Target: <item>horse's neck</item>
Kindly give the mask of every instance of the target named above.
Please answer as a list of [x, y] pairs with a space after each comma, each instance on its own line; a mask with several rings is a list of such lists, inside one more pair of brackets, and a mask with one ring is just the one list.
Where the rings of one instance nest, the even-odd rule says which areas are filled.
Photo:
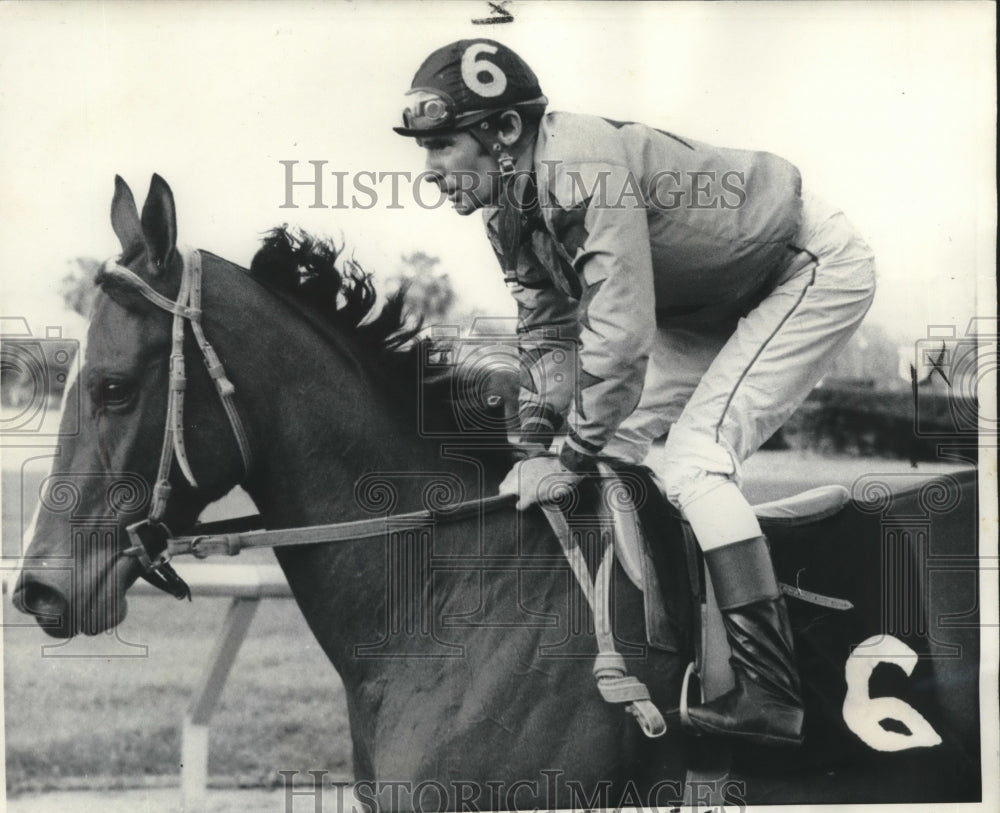
[[[320, 401], [320, 407], [304, 405], [299, 398], [280, 397], [280, 414], [261, 469], [265, 473], [249, 489], [268, 527], [287, 527], [313, 525], [408, 512], [479, 497], [496, 491], [495, 475], [489, 475], [471, 456], [464, 459], [461, 451], [446, 457], [437, 447], [419, 438], [418, 429], [374, 397], [364, 381], [339, 381], [338, 397]], [[384, 669], [399, 669], [397, 658], [358, 658], [354, 654], [359, 646], [377, 644], [385, 634], [386, 614], [391, 612], [390, 597], [394, 558], [425, 563], [431, 546], [399, 541], [388, 534], [346, 543], [283, 548], [278, 557], [310, 628], [339, 673], [350, 695], [372, 682]], [[479, 528], [471, 521], [440, 524], [434, 531], [434, 551], [459, 551], [474, 545]], [[429, 528], [400, 530], [405, 537], [430, 533]]]
[[[253, 424], [255, 463], [253, 476], [244, 484], [268, 525], [274, 527], [316, 524], [367, 517], [384, 511], [382, 501], [388, 490], [390, 512], [416, 511], [451, 491], [456, 499], [477, 499], [496, 485], [496, 472], [491, 476], [471, 458], [458, 453], [443, 455], [439, 445], [422, 437], [412, 412], [393, 402], [393, 397], [372, 382], [371, 361], [360, 361], [345, 338], [343, 346], [333, 346], [298, 315], [289, 313], [269, 294], [240, 280], [245, 301], [223, 296], [218, 329], [231, 344], [227, 357], [244, 359], [237, 397]], [[254, 331], [230, 332], [232, 324], [255, 325]]]
[[[231, 291], [215, 291], [211, 329], [237, 390], [237, 403], [250, 425], [255, 458], [251, 477], [244, 484], [268, 527], [307, 526], [407, 512], [495, 494], [502, 466], [481, 464], [473, 450], [442, 446], [439, 440], [422, 437], [413, 412], [399, 408], [390, 395], [373, 385], [367, 368], [350, 351], [329, 345], [312, 326], [297, 318], [263, 291], [241, 282], [230, 284]], [[388, 560], [394, 544], [386, 537], [332, 545], [311, 545], [281, 549], [279, 558], [308, 624], [350, 688], [360, 685], [375, 671], [386, 668], [386, 659], [352, 657], [356, 645], [379, 641], [387, 599]], [[479, 530], [475, 520], [444, 523], [435, 532], [434, 550], [464, 551], [475, 545]]]
[[324, 407], [308, 407], [290, 398], [277, 422], [285, 428], [274, 432], [264, 445], [266, 450], [261, 473], [248, 488], [269, 525], [274, 526], [316, 524], [362, 518], [385, 512], [396, 513], [427, 508], [427, 501], [451, 492], [453, 499], [475, 499], [482, 496], [487, 481], [475, 462], [443, 456], [380, 402], [372, 400], [370, 391], [363, 387], [345, 394], [343, 401], [357, 406], [364, 414], [348, 421], [343, 409], [336, 401]]

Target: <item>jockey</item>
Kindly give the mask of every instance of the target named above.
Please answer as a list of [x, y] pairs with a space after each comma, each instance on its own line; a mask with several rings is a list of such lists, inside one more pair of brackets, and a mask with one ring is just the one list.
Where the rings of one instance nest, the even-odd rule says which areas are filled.
[[[723, 615], [737, 684], [729, 693], [690, 710], [690, 724], [704, 733], [732, 736], [764, 744], [800, 744], [803, 708], [789, 619], [760, 526], [740, 487], [741, 464], [790, 417], [858, 327], [874, 298], [874, 255], [840, 211], [801, 191], [799, 170], [773, 154], [721, 148], [635, 123], [545, 110], [547, 101], [532, 70], [512, 50], [490, 39], [455, 41], [431, 54], [414, 76], [398, 133], [413, 138], [426, 151], [427, 171], [462, 216], [481, 209], [490, 240], [518, 306], [523, 371], [519, 408], [523, 439], [547, 444], [564, 431], [558, 456], [540, 455], [519, 462], [501, 485], [501, 493], [517, 494], [520, 510], [545, 499], [539, 488], [555, 479], [571, 483], [593, 469], [598, 454], [641, 463], [654, 440], [668, 432], [660, 475], [668, 499], [682, 512], [699, 541]], [[556, 353], [542, 339], [555, 336], [575, 344], [576, 354]]]

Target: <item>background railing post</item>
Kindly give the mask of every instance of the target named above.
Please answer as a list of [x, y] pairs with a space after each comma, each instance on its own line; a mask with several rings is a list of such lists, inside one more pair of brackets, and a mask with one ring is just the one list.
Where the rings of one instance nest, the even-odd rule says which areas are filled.
[[259, 604], [259, 597], [245, 598], [237, 597], [232, 600], [203, 677], [185, 717], [182, 730], [181, 764], [181, 784], [183, 809], [187, 811], [198, 810], [204, 801], [207, 788], [208, 768], [209, 723], [222, 692], [234, 661], [245, 638], [250, 624]]

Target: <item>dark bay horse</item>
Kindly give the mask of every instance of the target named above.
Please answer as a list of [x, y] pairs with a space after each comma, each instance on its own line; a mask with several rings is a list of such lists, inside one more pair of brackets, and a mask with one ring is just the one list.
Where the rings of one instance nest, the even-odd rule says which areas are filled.
[[[394, 544], [379, 539], [282, 549], [277, 556], [308, 624], [344, 681], [349, 708], [357, 779], [441, 783], [448, 807], [475, 792], [481, 807], [571, 806], [570, 785], [590, 797], [598, 782], [647, 788], [666, 779], [661, 801], [677, 801], [685, 772], [683, 738], [675, 733], [648, 741], [621, 707], [605, 704], [593, 685], [593, 637], [575, 627], [583, 601], [541, 512], [522, 515], [508, 509], [448, 522]], [[255, 502], [267, 527], [296, 527], [417, 510], [493, 495], [510, 462], [509, 449], [487, 440], [484, 449], [443, 446], [440, 433], [420, 431], [417, 421], [438, 410], [451, 389], [418, 382], [419, 350], [399, 352], [400, 304], [391, 304], [368, 323], [375, 297], [363, 273], [320, 276], [314, 255], [276, 239], [254, 260], [263, 282], [222, 258], [203, 252], [203, 326], [228, 374], [253, 456], [247, 471], [205, 365], [188, 364], [184, 445], [196, 488], [174, 466], [164, 523], [176, 533], [190, 528], [203, 508], [240, 483]], [[105, 277], [95, 307], [79, 382], [85, 417], [60, 470], [50, 476], [14, 600], [20, 609], [37, 615], [52, 635], [95, 634], [120, 622], [127, 611], [125, 593], [141, 573], [134, 558], [121, 556], [126, 526], [146, 515], [167, 417], [172, 317], [118, 278]], [[183, 257], [176, 245], [176, 217], [171, 189], [156, 175], [140, 216], [129, 188], [118, 178], [110, 218], [122, 247], [121, 263], [170, 302], [177, 300]], [[653, 651], [629, 662], [630, 671], [647, 682], [662, 707], [677, 694], [688, 656]], [[69, 529], [79, 521], [114, 522], [120, 530], [113, 544]], [[616, 634], [640, 642], [643, 631], [617, 624]], [[188, 330], [184, 353], [195, 361], [200, 353]], [[426, 573], [430, 553], [452, 565]], [[623, 607], [638, 600], [622, 591]], [[434, 785], [423, 803], [434, 807]], [[641, 610], [627, 615], [641, 624]]]
[[[201, 324], [219, 359], [198, 365], [201, 339], [188, 328], [177, 346], [170, 313], [192, 253], [178, 248], [175, 206], [168, 185], [156, 175], [140, 216], [129, 188], [117, 178], [111, 221], [123, 249], [119, 263], [139, 278], [103, 273], [79, 381], [83, 420], [46, 485], [14, 602], [57, 637], [99, 633], [124, 619], [127, 590], [143, 572], [124, 531], [162, 502], [162, 521], [176, 534], [189, 530], [204, 507], [241, 483], [270, 529], [400, 515], [423, 508], [442, 509], [438, 520], [360, 541], [284, 547], [275, 552], [306, 620], [346, 685], [356, 779], [382, 782], [380, 802], [391, 808], [472, 809], [671, 805], [682, 800], [696, 754], [726, 749], [724, 744], [693, 740], [672, 726], [662, 738], [646, 739], [633, 719], [597, 693], [591, 671], [596, 650], [589, 610], [542, 512], [474, 511], [448, 518], [448, 506], [494, 496], [513, 459], [503, 420], [483, 412], [471, 426], [456, 419], [454, 407], [484, 383], [436, 373], [422, 344], [403, 326], [401, 298], [379, 310], [367, 275], [337, 259], [333, 248], [276, 230], [247, 271], [202, 251]], [[780, 578], [798, 590], [789, 599], [807, 702], [806, 746], [793, 752], [733, 751], [734, 781], [690, 794], [695, 802], [973, 801], [978, 791], [978, 637], [953, 564], [976, 557], [974, 476], [909, 488], [873, 484], [835, 516], [813, 522], [766, 524]], [[681, 612], [676, 652], [646, 647], [641, 597], [617, 567], [612, 586], [613, 632], [632, 674], [644, 682], [661, 710], [675, 707], [693, 644]], [[183, 455], [170, 454], [169, 492], [156, 487], [166, 425], [182, 425]], [[698, 592], [681, 563], [661, 585], [675, 594]], [[964, 621], [945, 633], [911, 621], [947, 615]], [[886, 573], [914, 579], [890, 579], [906, 607], [903, 614], [885, 596]], [[243, 430], [237, 431], [216, 391], [229, 391]], [[183, 378], [169, 373], [180, 347], [189, 363]], [[168, 409], [170, 389], [184, 392], [185, 413]], [[949, 572], [931, 580], [934, 563]]]

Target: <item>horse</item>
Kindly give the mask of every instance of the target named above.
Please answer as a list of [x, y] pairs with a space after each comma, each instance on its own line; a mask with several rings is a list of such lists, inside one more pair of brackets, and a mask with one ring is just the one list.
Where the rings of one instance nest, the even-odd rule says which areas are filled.
[[[594, 621], [543, 511], [516, 512], [509, 501], [483, 508], [516, 458], [505, 418], [481, 409], [477, 426], [455, 419], [456, 407], [492, 392], [495, 383], [432, 370], [427, 347], [405, 323], [402, 296], [390, 298], [380, 312], [371, 278], [354, 264], [337, 262], [336, 247], [279, 229], [270, 235], [247, 271], [209, 252], [179, 248], [174, 196], [164, 180], [154, 174], [141, 214], [127, 183], [116, 177], [110, 220], [123, 250], [113, 270], [102, 270], [81, 372], [76, 384], [85, 407], [78, 434], [68, 439], [64, 464], [48, 478], [14, 595], [14, 603], [56, 637], [99, 633], [125, 618], [128, 588], [143, 575], [178, 596], [185, 594], [168, 568], [151, 570], [129, 543], [130, 528], [155, 513], [158, 527], [182, 532], [193, 527], [202, 509], [240, 484], [254, 501], [265, 527], [291, 529], [381, 517], [387, 532], [330, 544], [293, 544], [274, 551], [309, 627], [345, 684], [356, 781], [369, 784], [384, 807], [396, 809], [508, 809], [679, 804], [688, 793], [697, 754], [724, 748], [712, 740], [696, 742], [676, 726], [650, 739], [621, 707], [605, 702], [593, 685]], [[854, 647], [879, 629], [859, 628], [831, 643], [823, 630], [843, 628], [837, 608], [793, 612], [804, 658], [827, 676], [820, 694], [807, 692], [807, 746], [799, 755], [765, 759], [747, 748], [732, 755], [742, 782], [713, 790], [723, 800], [836, 801], [846, 776], [885, 782], [869, 794], [882, 801], [908, 799], [900, 785], [915, 763], [883, 762], [877, 745], [859, 749], [857, 731], [841, 723], [837, 735], [857, 751], [846, 766], [815, 762], [838, 710], [829, 699], [852, 687], [827, 661], [831, 647]], [[611, 583], [614, 637], [634, 675], [661, 709], [675, 708], [697, 644], [690, 630], [698, 608], [699, 580], [677, 552], [667, 567], [658, 559], [663, 589], [674, 595], [674, 646], [647, 646], [642, 596], [617, 565]], [[880, 526], [869, 501], [853, 500], [848, 513], [797, 528], [775, 521], [775, 565], [801, 588], [803, 533], [816, 537], [830, 562], [846, 535], [870, 540]], [[950, 759], [919, 756], [920, 770], [974, 771], [979, 753], [970, 755], [968, 730]], [[934, 696], [920, 708], [939, 729], [955, 710], [942, 706]], [[196, 295], [186, 288], [185, 268], [194, 261], [202, 268]], [[202, 354], [207, 365], [186, 369], [182, 361]], [[779, 769], [797, 760], [804, 779]], [[890, 494], [908, 505], [918, 498], [910, 491]], [[968, 479], [957, 484], [968, 508]], [[424, 517], [394, 525], [400, 515]], [[921, 691], [905, 696], [920, 707]], [[851, 589], [837, 582], [827, 592]]]
[[[580, 604], [558, 545], [541, 513], [519, 514], [509, 505], [503, 510], [440, 523], [433, 529], [433, 555], [458, 562], [430, 579], [420, 570], [427, 537], [396, 549], [372, 540], [282, 548], [276, 555], [309, 626], [344, 682], [351, 724], [355, 775], [359, 779], [441, 783], [447, 804], [457, 804], [463, 787], [498, 794], [498, 807], [570, 806], [566, 788], [638, 782], [643, 785], [684, 776], [682, 737], [675, 732], [648, 743], [630, 718], [604, 702], [594, 689], [589, 652], [569, 626], [569, 608]], [[298, 265], [311, 252], [274, 244], [254, 260], [268, 283], [219, 257], [203, 251], [203, 327], [225, 368], [253, 459], [246, 468], [210, 374], [203, 365], [189, 370], [185, 382], [185, 448], [195, 487], [174, 462], [163, 521], [171, 530], [189, 529], [204, 508], [239, 483], [255, 503], [266, 527], [292, 528], [414, 510], [493, 495], [511, 459], [506, 447], [441, 450], [440, 434], [419, 432], [417, 410], [434, 413], [433, 382], [418, 383], [419, 348], [399, 353], [398, 337], [405, 337], [398, 300], [373, 318], [374, 290], [362, 273], [327, 274]], [[128, 526], [144, 516], [151, 496], [143, 484], [156, 483], [170, 384], [172, 318], [120, 278], [105, 275], [95, 305], [79, 382], [86, 411], [80, 433], [69, 444], [66, 468], [51, 477], [15, 594], [16, 606], [49, 622], [44, 630], [57, 637], [97, 633], [120, 622], [127, 611], [126, 591], [142, 572], [135, 558], [121, 555]], [[169, 302], [177, 301], [184, 259], [178, 247], [175, 205], [168, 184], [156, 176], [140, 215], [129, 187], [118, 178], [111, 210], [112, 226], [123, 248], [120, 262]], [[412, 594], [424, 613], [452, 620], [445, 642], [436, 641], [437, 626], [381, 644], [396, 594], [388, 587], [394, 577], [420, 580]], [[678, 693], [686, 660], [675, 654], [653, 652], [629, 665], [662, 702]], [[120, 530], [118, 546], [78, 544], [69, 552], [66, 499], [75, 515], [113, 521]], [[559, 792], [552, 796], [543, 769], [560, 768]], [[184, 354], [197, 358], [198, 342], [190, 330], [184, 337]], [[638, 641], [637, 630], [618, 632]]]

